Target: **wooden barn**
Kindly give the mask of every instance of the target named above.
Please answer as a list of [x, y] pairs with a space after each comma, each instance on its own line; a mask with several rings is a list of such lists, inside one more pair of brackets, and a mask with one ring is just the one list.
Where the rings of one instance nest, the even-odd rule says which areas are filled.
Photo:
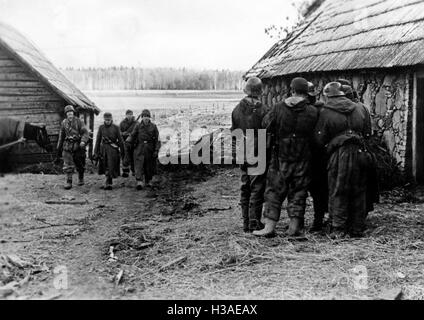
[[[92, 101], [88, 98], [65, 77], [41, 52], [34, 44], [11, 26], [0, 23], [0, 118], [9, 117], [29, 122], [46, 124], [50, 139], [55, 146], [57, 142], [60, 126], [64, 118], [64, 107], [69, 104], [74, 106], [78, 112], [80, 117], [84, 119], [87, 126], [93, 133], [94, 127], [94, 118], [100, 111]], [[34, 143], [29, 143], [14, 147], [8, 159], [17, 167], [36, 163], [52, 161], [53, 155], [45, 152]], [[89, 151], [91, 154], [92, 148], [91, 144]]]
[[260, 77], [265, 83], [263, 101], [268, 107], [282, 100], [286, 96], [291, 79], [296, 76], [302, 76], [315, 83], [321, 92], [326, 83], [341, 78], [351, 79], [363, 103], [371, 110], [375, 135], [380, 135], [388, 148], [406, 174], [420, 182], [424, 182], [424, 0], [347, 0], [342, 2], [338, 0], [315, 1], [316, 7], [306, 18], [287, 38], [276, 43], [252, 68], [244, 77], [248, 78], [254, 76]]

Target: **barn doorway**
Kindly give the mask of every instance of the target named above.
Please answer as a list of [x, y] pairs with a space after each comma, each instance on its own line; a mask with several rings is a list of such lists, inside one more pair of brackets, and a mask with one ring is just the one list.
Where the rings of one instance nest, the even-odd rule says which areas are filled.
[[418, 183], [424, 184], [424, 75], [422, 74], [417, 76], [416, 81], [416, 95], [415, 118], [415, 160], [415, 176]]

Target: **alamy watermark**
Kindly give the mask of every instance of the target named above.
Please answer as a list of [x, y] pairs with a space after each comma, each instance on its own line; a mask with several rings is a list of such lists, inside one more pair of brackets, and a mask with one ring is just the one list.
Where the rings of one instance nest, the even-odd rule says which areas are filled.
[[[160, 163], [164, 165], [172, 164], [176, 165], [180, 164], [185, 165], [191, 164], [196, 165], [204, 164], [208, 165], [213, 164], [215, 165], [226, 164], [230, 165], [234, 163], [241, 165], [248, 164], [248, 175], [263, 175], [266, 171], [267, 157], [267, 130], [263, 129], [248, 129], [245, 131], [238, 129], [232, 131], [229, 129], [218, 130], [208, 135], [204, 135], [200, 140], [196, 140], [192, 135], [190, 129], [190, 120], [181, 122], [180, 130], [172, 129], [172, 133], [168, 133], [168, 141], [163, 141], [163, 145], [160, 153], [164, 155], [159, 158]], [[168, 143], [172, 141], [175, 143]]]

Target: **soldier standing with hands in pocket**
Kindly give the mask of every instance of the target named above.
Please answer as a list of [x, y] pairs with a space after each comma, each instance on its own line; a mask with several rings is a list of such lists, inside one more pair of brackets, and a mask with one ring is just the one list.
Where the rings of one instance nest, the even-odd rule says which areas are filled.
[[94, 152], [94, 158], [99, 161], [99, 175], [106, 174], [106, 182], [104, 188], [106, 190], [112, 190], [113, 180], [114, 179], [120, 176], [120, 154], [124, 152], [124, 142], [119, 127], [113, 123], [112, 115], [109, 113], [104, 113], [104, 124], [100, 126], [96, 140], [96, 144]]

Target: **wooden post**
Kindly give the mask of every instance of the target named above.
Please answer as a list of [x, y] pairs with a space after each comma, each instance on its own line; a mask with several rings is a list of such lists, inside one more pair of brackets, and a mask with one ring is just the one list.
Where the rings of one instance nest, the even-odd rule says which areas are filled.
[[90, 112], [90, 119], [89, 128], [91, 132], [91, 137], [89, 145], [89, 156], [91, 160], [93, 155], [94, 132], [94, 113], [92, 112]]

